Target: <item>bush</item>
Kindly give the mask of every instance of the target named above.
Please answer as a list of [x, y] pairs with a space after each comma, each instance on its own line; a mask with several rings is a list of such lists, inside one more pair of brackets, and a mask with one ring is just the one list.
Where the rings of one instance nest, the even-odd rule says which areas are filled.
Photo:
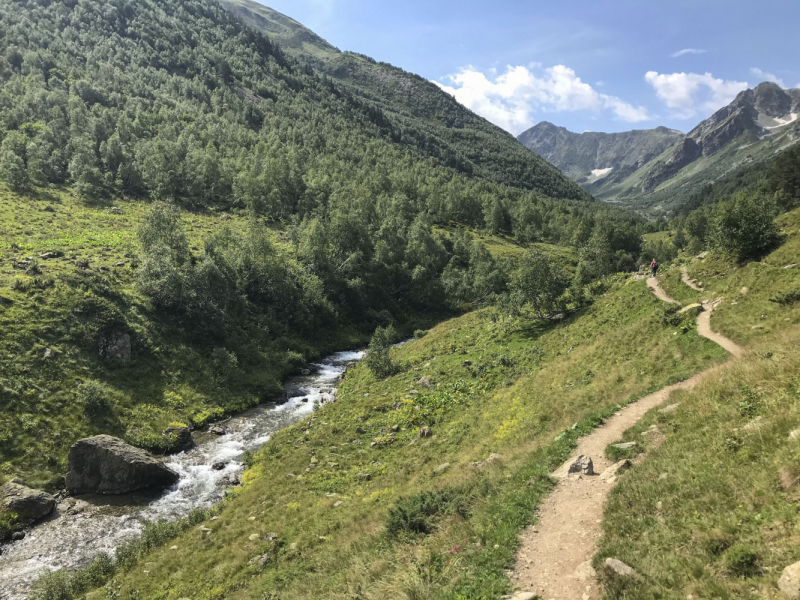
[[425, 330], [419, 330], [419, 329], [414, 331], [414, 338], [416, 339], [420, 339], [424, 337], [428, 332]]
[[537, 318], [546, 318], [563, 310], [563, 303], [559, 301], [570, 283], [561, 269], [550, 260], [549, 256], [536, 250], [530, 250], [524, 255], [522, 262], [511, 283], [512, 295], [519, 299], [520, 304], [530, 305]]
[[456, 515], [467, 519], [472, 499], [468, 490], [446, 489], [435, 492], [425, 491], [415, 496], [400, 498], [395, 507], [390, 509], [387, 516], [386, 525], [387, 532], [395, 537], [404, 534], [421, 534], [426, 535], [432, 533], [435, 527], [436, 516], [445, 515]]
[[369, 345], [364, 361], [369, 370], [378, 378], [384, 378], [390, 376], [398, 371], [398, 366], [394, 363], [389, 355], [389, 350], [394, 343], [399, 339], [399, 335], [393, 326], [389, 325], [388, 327], [378, 327], [375, 331]]
[[219, 347], [213, 350], [211, 356], [211, 360], [214, 367], [214, 372], [215, 378], [218, 383], [224, 383], [233, 375], [238, 371], [238, 358], [233, 352], [229, 352], [225, 348]]
[[732, 202], [722, 203], [717, 207], [712, 224], [711, 241], [715, 247], [741, 261], [758, 258], [774, 247], [779, 240], [778, 229], [773, 219], [776, 210], [772, 201], [762, 196], [755, 197], [739, 193]]
[[725, 554], [725, 563], [728, 570], [732, 575], [743, 577], [752, 577], [758, 573], [758, 556], [747, 544], [738, 544], [729, 549]]
[[678, 327], [683, 319], [679, 313], [681, 307], [673, 303], [662, 307], [661, 324], [665, 327]]
[[786, 306], [800, 302], [800, 289], [797, 289], [790, 292], [785, 293], [769, 299], [770, 302], [779, 304], [783, 306]]
[[87, 380], [79, 385], [76, 392], [79, 402], [83, 404], [84, 412], [90, 416], [97, 416], [105, 414], [111, 409], [111, 404], [109, 398], [112, 392], [107, 386], [95, 380]]

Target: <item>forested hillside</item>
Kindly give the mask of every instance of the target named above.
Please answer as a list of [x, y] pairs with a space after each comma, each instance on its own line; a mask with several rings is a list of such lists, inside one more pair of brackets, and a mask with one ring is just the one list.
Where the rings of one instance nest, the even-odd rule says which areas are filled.
[[[112, 432], [149, 449], [168, 451], [176, 441], [164, 433], [171, 423], [200, 423], [280, 395], [280, 379], [322, 352], [364, 343], [376, 327], [394, 323], [402, 333], [505, 292], [512, 265], [493, 257], [473, 232], [501, 235], [517, 244], [548, 243], [575, 247], [579, 264], [570, 303], [582, 303], [580, 287], [599, 274], [632, 268], [638, 260], [642, 222], [623, 212], [591, 201], [556, 170], [528, 153], [502, 176], [514, 185], [502, 185], [431, 157], [420, 144], [406, 142], [415, 120], [398, 125], [373, 104], [292, 60], [265, 36], [246, 27], [214, 2], [199, 1], [21, 3], [0, 1], [0, 177], [9, 188], [3, 192], [0, 229], [2, 357], [0, 361], [0, 434], [4, 478], [22, 474], [32, 482], [58, 482], [70, 443], [90, 433]], [[107, 358], [108, 341], [130, 339], [130, 359], [121, 364]]]
[[321, 75], [332, 79], [354, 96], [379, 108], [392, 127], [401, 143], [460, 171], [512, 186], [544, 190], [547, 195], [588, 199], [589, 195], [576, 186], [571, 188], [549, 181], [554, 176], [551, 165], [533, 153], [529, 152], [508, 133], [472, 112], [428, 80], [397, 67], [354, 52], [342, 52], [300, 24], [279, 13], [252, 0], [222, 0], [222, 5], [249, 25], [272, 36], [288, 54]]

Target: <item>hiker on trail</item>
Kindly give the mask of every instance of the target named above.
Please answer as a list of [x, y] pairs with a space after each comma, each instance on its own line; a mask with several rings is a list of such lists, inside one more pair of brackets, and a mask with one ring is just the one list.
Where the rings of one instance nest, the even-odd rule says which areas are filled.
[[659, 265], [655, 258], [654, 257], [651, 263], [652, 275], [654, 277], [655, 277], [657, 273], [659, 266]]

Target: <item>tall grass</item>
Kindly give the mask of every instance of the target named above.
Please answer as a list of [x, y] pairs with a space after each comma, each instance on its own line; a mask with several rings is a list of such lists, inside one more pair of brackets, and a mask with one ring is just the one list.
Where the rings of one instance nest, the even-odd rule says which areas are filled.
[[666, 415], [651, 411], [631, 433], [632, 438], [653, 424], [666, 434], [664, 445], [650, 451], [647, 461], [626, 475], [612, 492], [605, 512], [604, 533], [597, 562], [609, 556], [628, 562], [644, 577], [636, 582], [609, 581], [605, 598], [667, 599], [676, 598], [772, 598], [778, 593], [776, 583], [784, 567], [800, 560], [800, 547], [796, 544], [798, 487], [796, 477], [800, 460], [800, 442], [790, 439], [789, 433], [800, 425], [800, 329], [791, 329], [740, 360], [722, 368], [694, 390], [679, 394], [680, 410]]

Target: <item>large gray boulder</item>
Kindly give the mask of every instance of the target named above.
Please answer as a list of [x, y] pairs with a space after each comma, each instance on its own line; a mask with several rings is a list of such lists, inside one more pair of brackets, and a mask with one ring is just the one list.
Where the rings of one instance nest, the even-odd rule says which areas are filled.
[[178, 481], [179, 475], [150, 454], [111, 436], [102, 435], [80, 440], [69, 450], [69, 471], [66, 478], [66, 487], [69, 492], [76, 495], [89, 493], [108, 494], [122, 494], [150, 487], [166, 487]]
[[29, 488], [15, 481], [9, 481], [0, 488], [0, 513], [7, 512], [14, 513], [17, 517], [14, 523], [15, 527], [26, 527], [50, 514], [55, 506], [55, 497], [45, 492]]

